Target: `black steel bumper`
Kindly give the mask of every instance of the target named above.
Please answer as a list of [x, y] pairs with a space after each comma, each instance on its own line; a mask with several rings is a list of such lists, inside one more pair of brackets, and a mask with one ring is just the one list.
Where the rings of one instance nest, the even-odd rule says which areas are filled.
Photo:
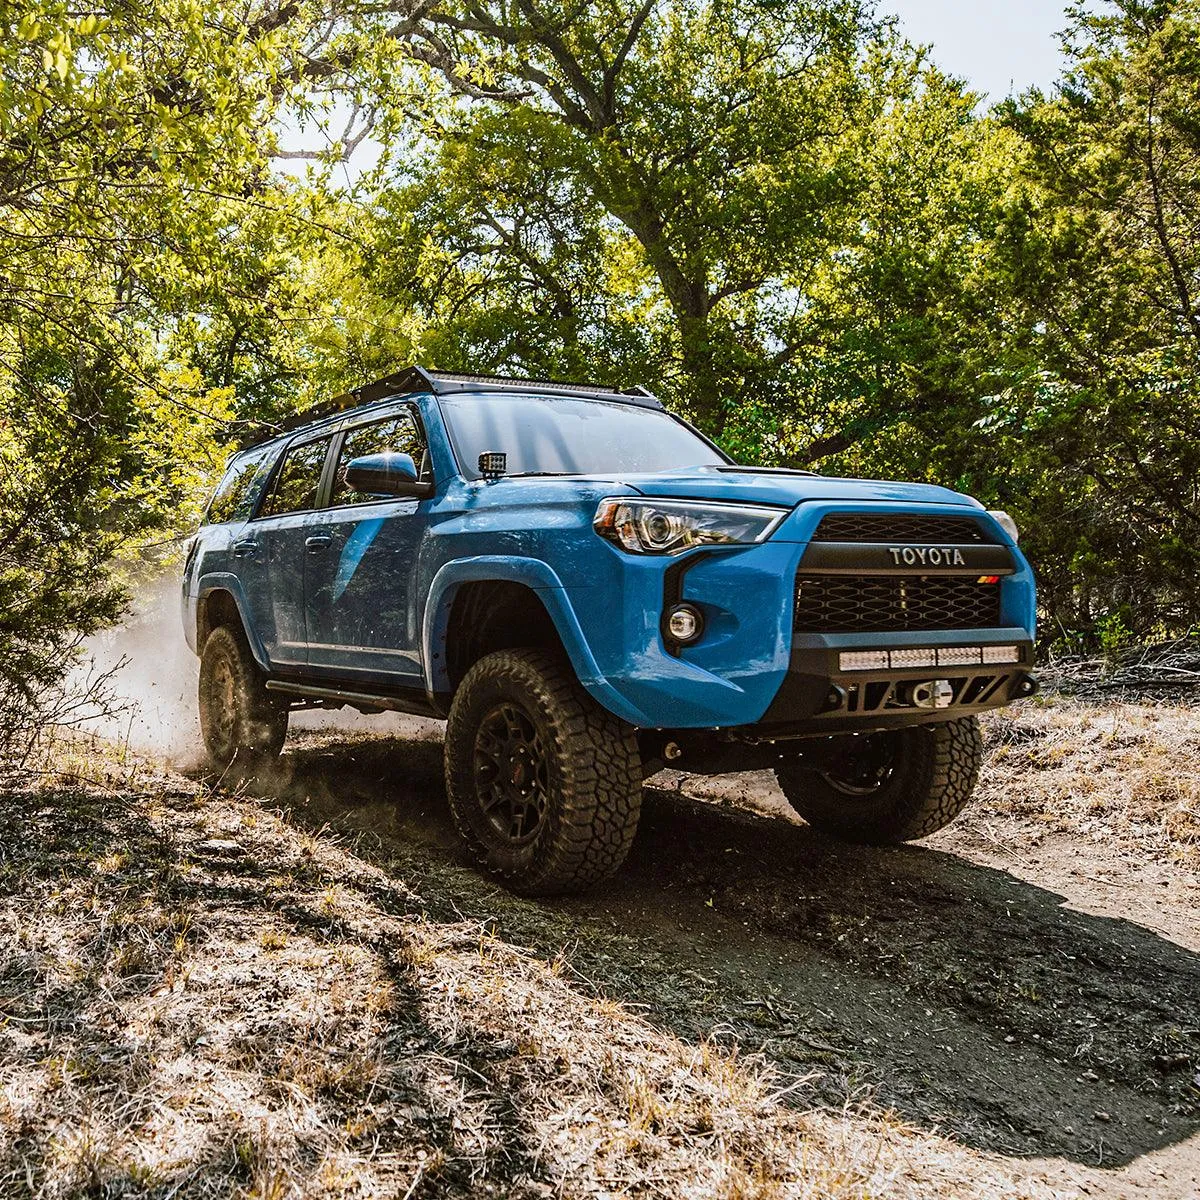
[[[817, 734], [884, 729], [949, 720], [998, 707], [1035, 693], [1038, 687], [1031, 673], [1034, 660], [1033, 643], [1020, 628], [943, 632], [915, 641], [911, 635], [798, 635], [792, 651], [788, 675], [761, 721], [739, 732], [765, 737], [784, 732]], [[932, 656], [953, 658], [952, 649], [1017, 646], [1017, 661], [1005, 663], [939, 661], [935, 664], [886, 669], [844, 670], [841, 655], [858, 650], [929, 651]], [[934, 708], [917, 702], [923, 691], [915, 685], [944, 681], [942, 703]]]

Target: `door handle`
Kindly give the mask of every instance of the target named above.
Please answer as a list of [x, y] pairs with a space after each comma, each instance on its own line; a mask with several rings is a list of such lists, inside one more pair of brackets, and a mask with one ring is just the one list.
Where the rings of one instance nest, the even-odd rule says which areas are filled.
[[259, 544], [257, 540], [253, 539], [244, 539], [233, 542], [232, 549], [234, 555], [240, 557], [252, 554], [258, 550]]
[[324, 549], [330, 545], [332, 539], [331, 535], [314, 535], [306, 538], [305, 543], [306, 549], [310, 552], [316, 552]]

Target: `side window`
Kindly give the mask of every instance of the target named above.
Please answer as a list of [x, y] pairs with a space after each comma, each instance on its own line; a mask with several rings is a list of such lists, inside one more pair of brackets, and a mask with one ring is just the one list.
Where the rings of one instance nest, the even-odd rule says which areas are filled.
[[290, 448], [286, 453], [272, 489], [258, 515], [264, 517], [313, 509], [316, 505], [323, 466], [332, 438], [327, 437]]
[[353, 459], [367, 455], [391, 451], [409, 454], [422, 477], [428, 469], [423, 464], [425, 447], [418, 424], [410, 411], [406, 410], [380, 421], [348, 430], [343, 441], [334, 477], [331, 501], [332, 505], [349, 505], [375, 501], [382, 497], [356, 492], [346, 481], [346, 468]]
[[238, 456], [230, 463], [209, 504], [205, 517], [205, 524], [217, 524], [247, 519], [252, 511], [262, 484], [271, 466], [274, 447], [267, 447]]

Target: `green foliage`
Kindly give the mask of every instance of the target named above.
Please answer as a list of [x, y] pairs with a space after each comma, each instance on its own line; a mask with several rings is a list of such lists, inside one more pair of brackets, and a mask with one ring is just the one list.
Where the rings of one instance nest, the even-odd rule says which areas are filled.
[[1200, 593], [1195, 586], [1200, 538], [1200, 399], [1195, 382], [1200, 361], [1200, 310], [1194, 293], [1200, 276], [1200, 231], [1195, 223], [1200, 187], [1200, 7], [1190, 2], [1174, 4], [1113, 3], [1103, 11], [1073, 9], [1067, 35], [1075, 59], [1057, 98], [1034, 95], [1002, 109], [997, 117], [1020, 138], [1021, 172], [999, 212], [988, 268], [1007, 321], [988, 330], [988, 350], [1002, 363], [1001, 386], [987, 401], [977, 425], [995, 454], [1012, 463], [1012, 506], [1028, 529], [1047, 608], [1064, 630], [1091, 631], [1103, 643], [1118, 626], [1143, 637], [1158, 625], [1178, 632], [1200, 619]]
[[844, 251], [865, 189], [863, 129], [921, 84], [908, 51], [852, 2], [817, 0], [788, 5], [684, 3], [628, 5], [607, 1], [570, 8], [448, 6], [431, 8], [413, 54], [441, 40], [452, 61], [474, 63], [478, 75], [471, 87], [444, 71], [448, 94], [382, 197], [382, 256], [371, 283], [390, 303], [419, 311], [431, 329], [425, 345], [444, 362], [650, 381], [708, 430], [735, 445], [753, 443], [765, 415], [786, 416], [813, 319], [797, 307], [815, 265]]
[[10, 715], [31, 711], [70, 666], [77, 637], [112, 619], [122, 605], [114, 558], [130, 559], [144, 543], [183, 532], [196, 511], [199, 485], [222, 455], [215, 441], [231, 414], [232, 389], [245, 378], [238, 348], [276, 317], [274, 292], [297, 249], [276, 250], [277, 233], [304, 201], [271, 181], [262, 124], [277, 103], [271, 36], [246, 39], [244, 29], [215, 26], [212, 6], [187, 0], [157, 0], [146, 6], [113, 5], [86, 14], [53, 0], [35, 0], [0, 10], [0, 350], [0, 702]]

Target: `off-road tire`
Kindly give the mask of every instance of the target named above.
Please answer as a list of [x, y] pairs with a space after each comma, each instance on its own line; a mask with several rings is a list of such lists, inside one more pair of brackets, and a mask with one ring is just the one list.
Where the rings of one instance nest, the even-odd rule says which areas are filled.
[[266, 689], [264, 677], [254, 660], [243, 630], [226, 625], [213, 630], [206, 639], [201, 656], [198, 694], [200, 723], [205, 746], [213, 766], [223, 771], [236, 762], [251, 765], [276, 758], [284, 746], [288, 725], [288, 708]]
[[[541, 649], [516, 649], [491, 653], [470, 667], [455, 696], [448, 719], [445, 742], [445, 768], [448, 799], [455, 824], [474, 859], [513, 890], [528, 896], [581, 891], [612, 875], [626, 859], [640, 816], [642, 773], [635, 730], [602, 708], [584, 691], [563, 657]], [[481, 729], [496, 711], [517, 708], [535, 729], [545, 775], [544, 814], [524, 844], [517, 844], [496, 830], [484, 807], [479, 780]]]
[[832, 784], [827, 776], [811, 766], [791, 765], [776, 768], [776, 777], [789, 803], [810, 825], [840, 840], [875, 845], [897, 844], [926, 837], [950, 823], [970, 800], [982, 761], [982, 738], [976, 717], [965, 717], [953, 721], [893, 731], [886, 736], [895, 738], [893, 773], [874, 791], [864, 795], [849, 795]]

